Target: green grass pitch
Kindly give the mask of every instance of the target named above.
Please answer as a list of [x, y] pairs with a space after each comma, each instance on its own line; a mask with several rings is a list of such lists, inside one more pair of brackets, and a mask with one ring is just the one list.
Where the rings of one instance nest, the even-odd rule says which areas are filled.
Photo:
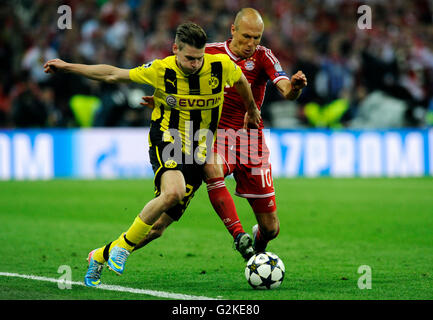
[[[120, 277], [105, 269], [101, 279], [104, 284], [226, 299], [283, 300], [314, 299], [432, 299], [433, 275], [433, 178], [387, 179], [319, 179], [275, 179], [278, 207], [281, 229], [279, 237], [269, 244], [268, 250], [278, 254], [286, 265], [286, 275], [282, 286], [275, 290], [261, 291], [250, 288], [244, 277], [245, 263], [233, 248], [232, 240], [210, 205], [204, 185], [196, 194], [183, 218], [168, 229], [164, 236], [129, 257], [124, 275]], [[153, 197], [153, 180], [122, 180], [96, 181], [55, 180], [51, 181], [0, 181], [0, 272], [14, 273], [59, 279], [58, 267], [62, 265], [71, 266], [72, 280], [82, 282], [87, 266], [86, 258], [89, 251], [118, 237], [121, 232], [126, 230], [145, 203]], [[88, 288], [74, 285], [71, 290], [60, 290], [56, 283], [0, 276], [0, 299], [159, 299], [153, 296]], [[246, 200], [234, 196], [239, 214], [246, 230], [250, 231], [255, 220]], [[358, 279], [364, 275], [357, 272], [362, 264], [371, 267], [371, 289], [359, 290]], [[227, 179], [227, 185], [232, 193], [234, 189], [233, 179]]]

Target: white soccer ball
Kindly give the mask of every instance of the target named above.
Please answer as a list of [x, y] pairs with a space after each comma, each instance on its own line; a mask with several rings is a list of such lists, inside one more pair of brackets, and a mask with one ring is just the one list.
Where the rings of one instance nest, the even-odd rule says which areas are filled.
[[245, 276], [249, 284], [255, 289], [274, 289], [280, 286], [284, 278], [285, 271], [285, 267], [281, 259], [275, 254], [271, 252], [262, 252], [255, 255], [251, 257], [247, 263], [245, 270]]

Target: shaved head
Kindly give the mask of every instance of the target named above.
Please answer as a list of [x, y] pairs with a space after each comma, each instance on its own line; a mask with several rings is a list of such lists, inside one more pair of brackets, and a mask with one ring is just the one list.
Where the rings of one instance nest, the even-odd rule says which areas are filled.
[[252, 24], [256, 26], [256, 27], [260, 27], [264, 28], [264, 24], [262, 18], [260, 14], [256, 9], [250, 8], [242, 8], [237, 14], [235, 18], [234, 25], [236, 29], [237, 30], [238, 30], [241, 24], [244, 23]]
[[234, 22], [231, 27], [232, 39], [229, 48], [237, 55], [242, 58], [248, 58], [252, 56], [260, 42], [264, 29], [264, 24], [261, 16], [259, 12], [252, 8], [242, 8], [237, 14]]

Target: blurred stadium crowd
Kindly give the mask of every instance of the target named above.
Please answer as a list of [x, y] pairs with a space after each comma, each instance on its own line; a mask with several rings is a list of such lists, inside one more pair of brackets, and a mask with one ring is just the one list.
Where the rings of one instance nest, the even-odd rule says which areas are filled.
[[[230, 36], [230, 28], [236, 12], [243, 7], [254, 7], [262, 13], [265, 25], [262, 44], [272, 49], [289, 75], [301, 69], [307, 76], [309, 85], [297, 102], [283, 101], [272, 84], [268, 87], [262, 113], [268, 126], [284, 128], [316, 127], [323, 128], [379, 128], [424, 127], [433, 125], [433, 0], [356, 1], [336, 0], [224, 0], [212, 1], [190, 0], [30, 0], [6, 1], [0, 3], [0, 128], [118, 126], [145, 126], [149, 124], [150, 110], [139, 105], [142, 95], [152, 94], [152, 88], [132, 85], [111, 85], [88, 80], [68, 74], [48, 75], [43, 72], [43, 62], [53, 58], [60, 58], [70, 62], [92, 64], [104, 63], [126, 68], [131, 68], [171, 54], [171, 47], [176, 26], [186, 20], [197, 22], [205, 29], [211, 42], [227, 40]], [[362, 15], [356, 11], [364, 3], [372, 9], [372, 29], [360, 29], [358, 23]], [[72, 29], [60, 29], [57, 22], [64, 12], [58, 13], [59, 6], [67, 4], [72, 10]]]

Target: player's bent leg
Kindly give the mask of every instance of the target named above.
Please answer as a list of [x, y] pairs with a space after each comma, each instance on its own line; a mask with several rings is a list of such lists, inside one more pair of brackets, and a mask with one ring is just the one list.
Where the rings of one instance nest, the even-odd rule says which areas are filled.
[[213, 207], [228, 231], [232, 236], [234, 240], [234, 246], [240, 253], [245, 260], [247, 260], [253, 255], [252, 240], [251, 236], [245, 232], [238, 216], [234, 202], [225, 184], [224, 177], [228, 172], [228, 170], [219, 154], [213, 152], [212, 156], [214, 160], [204, 166], [205, 181], [206, 180], [209, 198]]
[[107, 263], [109, 269], [115, 272], [119, 275], [123, 274], [127, 259], [134, 248], [141, 240], [145, 238], [150, 231], [153, 225], [162, 214], [162, 213], [175, 205], [184, 198], [186, 190], [184, 177], [181, 171], [177, 170], [170, 170], [162, 173], [160, 184], [161, 192], [159, 196], [148, 202], [125, 234], [119, 240], [118, 244], [111, 249]]
[[227, 229], [234, 239], [240, 234], [245, 232], [239, 219], [234, 202], [225, 184], [224, 177], [227, 170], [222, 159], [219, 154], [213, 153], [212, 155], [214, 160], [204, 166], [205, 181], [206, 181], [209, 198], [214, 209]]
[[[255, 252], [261, 252], [265, 251], [268, 244], [270, 240], [274, 239], [278, 236], [280, 228], [279, 221], [277, 214], [275, 203], [275, 197], [273, 196], [268, 198], [264, 198], [248, 199], [249, 202], [255, 214], [258, 224], [253, 227], [253, 235], [254, 241], [253, 245]], [[271, 206], [268, 204], [273, 204]]]
[[136, 251], [145, 246], [152, 241], [162, 236], [162, 235], [168, 226], [171, 225], [174, 220], [169, 216], [165, 213], [163, 213], [157, 221], [153, 224], [152, 228], [145, 238], [142, 240], [135, 246], [133, 251]]
[[[162, 236], [162, 235], [165, 230], [174, 220], [169, 216], [164, 212], [157, 221], [153, 225], [149, 233], [134, 247], [133, 252], [143, 247], [152, 241]], [[89, 263], [92, 257], [100, 263], [105, 263], [108, 259], [112, 248], [116, 246], [125, 233], [122, 233], [120, 237], [117, 239], [100, 248], [92, 250], [89, 254], [87, 260]]]

